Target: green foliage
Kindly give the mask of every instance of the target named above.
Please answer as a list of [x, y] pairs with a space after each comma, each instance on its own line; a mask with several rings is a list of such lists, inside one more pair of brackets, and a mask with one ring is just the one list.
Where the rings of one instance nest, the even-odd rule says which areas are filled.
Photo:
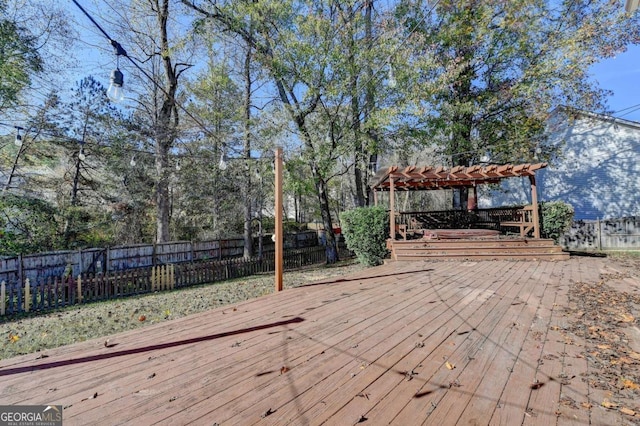
[[[434, 5], [436, 19], [425, 19], [422, 14], [430, 2], [422, 0], [409, 0], [397, 9], [399, 15], [418, 36], [412, 37], [406, 47], [412, 51], [408, 57], [417, 59], [397, 66], [400, 82], [402, 73], [416, 73], [409, 79], [422, 84], [398, 88], [405, 94], [407, 110], [415, 110], [416, 129], [424, 129], [427, 134], [424, 140], [435, 141], [444, 153], [453, 157], [454, 164], [465, 165], [476, 162], [488, 154], [492, 162], [510, 162], [531, 161], [537, 144], [541, 142], [548, 111], [560, 105], [568, 105], [587, 110], [603, 110], [606, 95], [588, 75], [589, 66], [601, 59], [625, 50], [625, 46], [637, 39], [639, 31], [638, 14], [628, 17], [619, 3], [605, 0], [588, 1], [588, 14], [583, 2], [491, 1], [462, 2], [451, 0], [443, 0]], [[542, 161], [548, 155], [543, 146]]]
[[0, 245], [0, 255], [12, 256], [24, 253], [30, 253], [52, 251], [60, 248], [61, 244], [56, 209], [46, 201], [6, 194], [0, 197]]
[[541, 218], [542, 216], [541, 236], [545, 238], [551, 238], [558, 242], [559, 237], [569, 230], [573, 222], [574, 210], [571, 205], [561, 201], [541, 203]]
[[[37, 51], [36, 40], [31, 36], [26, 28], [6, 19], [0, 19], [0, 76], [0, 109], [17, 103], [20, 92], [31, 84], [31, 74], [42, 71], [42, 60]], [[0, 2], [0, 12], [4, 13], [4, 5]]]
[[361, 263], [370, 266], [381, 264], [383, 259], [387, 256], [386, 242], [389, 220], [387, 210], [381, 207], [364, 207], [343, 212], [340, 216], [341, 220], [342, 230], [348, 248], [354, 252]]

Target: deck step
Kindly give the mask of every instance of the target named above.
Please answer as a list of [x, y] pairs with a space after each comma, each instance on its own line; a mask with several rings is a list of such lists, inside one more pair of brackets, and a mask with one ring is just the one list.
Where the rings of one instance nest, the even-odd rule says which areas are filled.
[[500, 239], [472, 239], [440, 240], [415, 240], [389, 241], [389, 246], [394, 260], [453, 259], [459, 260], [468, 259], [516, 259], [529, 260], [533, 259], [548, 260], [569, 260], [569, 253], [565, 252], [550, 239]]

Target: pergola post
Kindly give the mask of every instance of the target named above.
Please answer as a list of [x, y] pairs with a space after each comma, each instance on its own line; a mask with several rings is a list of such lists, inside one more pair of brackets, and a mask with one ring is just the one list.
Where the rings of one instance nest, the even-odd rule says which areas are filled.
[[470, 197], [468, 197], [467, 206], [467, 210], [470, 211], [477, 211], [478, 209], [478, 196], [476, 184], [471, 187], [472, 193]]
[[540, 227], [538, 205], [537, 187], [536, 184], [535, 175], [530, 175], [529, 178], [531, 185], [532, 212], [532, 218], [534, 226], [533, 233], [534, 238], [540, 239]]
[[395, 220], [394, 191], [395, 193], [394, 184], [394, 179], [390, 174], [389, 179], [390, 184], [389, 197], [389, 205], [390, 213], [389, 211], [390, 223], [390, 238], [395, 241]]

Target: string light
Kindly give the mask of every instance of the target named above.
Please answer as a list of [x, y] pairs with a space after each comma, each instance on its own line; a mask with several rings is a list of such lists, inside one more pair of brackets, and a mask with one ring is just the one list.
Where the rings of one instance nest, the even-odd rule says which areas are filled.
[[219, 169], [223, 171], [227, 169], [228, 165], [227, 166], [226, 155], [223, 153], [220, 158], [219, 165]]
[[15, 126], [17, 133], [15, 137], [14, 143], [17, 147], [21, 148], [23, 144], [23, 140], [21, 135], [20, 134], [20, 130], [23, 130], [23, 128], [18, 126]]

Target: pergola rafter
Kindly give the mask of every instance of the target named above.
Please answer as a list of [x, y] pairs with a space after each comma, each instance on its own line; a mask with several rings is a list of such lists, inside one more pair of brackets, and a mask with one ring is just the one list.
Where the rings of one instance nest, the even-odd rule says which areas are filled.
[[502, 179], [516, 177], [530, 177], [535, 176], [535, 171], [546, 167], [548, 163], [535, 163], [535, 164], [471, 166], [470, 167], [458, 166], [450, 168], [445, 168], [441, 166], [408, 166], [403, 168], [392, 166], [381, 170], [376, 174], [372, 187], [373, 191], [389, 191], [391, 187], [391, 180], [393, 180], [394, 189], [413, 191], [417, 190], [446, 189], [465, 187], [471, 187], [484, 184], [492, 184], [499, 183]]

